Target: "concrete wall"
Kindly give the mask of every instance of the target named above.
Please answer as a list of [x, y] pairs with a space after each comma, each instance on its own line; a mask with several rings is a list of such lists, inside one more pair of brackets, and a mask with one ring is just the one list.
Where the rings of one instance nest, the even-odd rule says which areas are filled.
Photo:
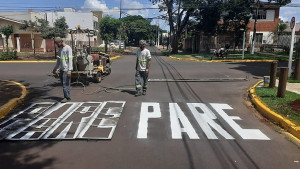
[[[255, 33], [259, 34], [257, 33], [262, 33], [263, 35], [262, 41], [261, 44], [273, 44], [274, 34], [271, 32], [264, 32], [258, 31]], [[253, 34], [253, 32], [250, 32], [250, 37], [248, 42], [249, 42], [250, 45], [252, 40]]]
[[94, 18], [92, 13], [90, 12], [86, 13], [82, 12], [51, 12], [47, 13], [47, 20], [49, 21], [49, 25], [52, 26], [54, 26], [54, 22], [58, 19], [62, 17], [64, 17], [66, 18], [66, 22], [69, 27], [69, 29], [75, 29], [79, 24], [81, 29], [87, 29], [93, 30], [94, 28]]

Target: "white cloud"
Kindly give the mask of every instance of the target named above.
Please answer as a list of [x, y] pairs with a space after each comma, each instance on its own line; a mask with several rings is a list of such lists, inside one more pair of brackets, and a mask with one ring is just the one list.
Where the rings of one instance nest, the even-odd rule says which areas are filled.
[[82, 11], [87, 11], [96, 10], [107, 11], [108, 9], [108, 8], [105, 2], [104, 1], [94, 0], [85, 0], [84, 5], [81, 7]]
[[[142, 3], [132, 0], [134, 1], [128, 0], [123, 0], [122, 7], [122, 8], [129, 9], [139, 9], [144, 8], [144, 5]], [[145, 10], [131, 10], [125, 11], [127, 14], [132, 15], [141, 15], [143, 17], [148, 17], [149, 15], [149, 10], [147, 9], [143, 9]]]
[[296, 18], [296, 22], [299, 22], [300, 20], [300, 12], [299, 7], [284, 7], [280, 8], [280, 18], [281, 18], [285, 21], [290, 21], [293, 16], [297, 17]]
[[[104, 15], [109, 15], [115, 18], [119, 18], [119, 12], [120, 14], [119, 7], [114, 7], [110, 9], [108, 7], [105, 1], [103, 0], [85, 0], [84, 4], [81, 8], [81, 11], [88, 12], [86, 11], [96, 10], [100, 10], [104, 12]], [[122, 0], [122, 8], [129, 9], [140, 9], [144, 8], [144, 5], [141, 3], [137, 1], [131, 0]], [[149, 15], [149, 10], [147, 9], [143, 10], [124, 10], [121, 12], [125, 12], [130, 15], [140, 15], [144, 17], [148, 17]], [[123, 13], [122, 16], [124, 16]]]
[[283, 21], [285, 22], [290, 20], [286, 17], [281, 16], [279, 18]]

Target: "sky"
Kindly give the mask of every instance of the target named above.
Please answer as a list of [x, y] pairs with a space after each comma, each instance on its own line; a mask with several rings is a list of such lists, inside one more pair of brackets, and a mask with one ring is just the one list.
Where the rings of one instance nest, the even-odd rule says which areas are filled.
[[[156, 17], [163, 14], [159, 13], [158, 9], [131, 10], [129, 9], [140, 8], [158, 8], [158, 6], [153, 4], [148, 0], [25, 0], [0, 0], [0, 11], [26, 11], [31, 8], [35, 9], [35, 11], [49, 12], [61, 9], [67, 7], [71, 7], [76, 9], [76, 11], [80, 11], [84, 12], [92, 10], [103, 10], [105, 15], [110, 15], [116, 18], [119, 18], [120, 14], [119, 15], [120, 1], [122, 2], [122, 8], [127, 10], [123, 10], [122, 17], [129, 15], [140, 15], [146, 18], [151, 18]], [[300, 4], [300, 0], [292, 0], [292, 4], [297, 4], [298, 7], [281, 7], [280, 12], [280, 18], [284, 21], [290, 21], [293, 16], [297, 17], [296, 18], [296, 22], [300, 22]], [[164, 21], [157, 19], [152, 20], [152, 24], [159, 22], [159, 26], [163, 29], [168, 30], [168, 25]]]

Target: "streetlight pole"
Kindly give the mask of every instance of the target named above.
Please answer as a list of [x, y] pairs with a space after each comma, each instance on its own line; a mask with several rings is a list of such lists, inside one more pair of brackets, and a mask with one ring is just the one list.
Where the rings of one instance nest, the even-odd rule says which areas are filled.
[[258, 11], [260, 4], [260, 0], [257, 0], [256, 5], [256, 12], [254, 26], [253, 34], [252, 38], [253, 36], [252, 41], [251, 50], [251, 54], [254, 54], [255, 42], [256, 33], [257, 21], [258, 14], [259, 10]]
[[244, 59], [245, 45], [245, 35], [246, 31], [244, 29], [243, 32], [243, 48], [242, 55], [242, 59]]
[[[120, 28], [119, 35], [120, 33], [119, 38], [119, 50], [121, 50], [121, 35], [122, 27], [121, 29], [122, 25], [121, 23]], [[121, 9], [122, 5], [122, 0], [120, 0], [120, 15], [119, 19], [121, 22], [122, 7]]]
[[157, 47], [159, 47], [159, 21], [157, 21]]

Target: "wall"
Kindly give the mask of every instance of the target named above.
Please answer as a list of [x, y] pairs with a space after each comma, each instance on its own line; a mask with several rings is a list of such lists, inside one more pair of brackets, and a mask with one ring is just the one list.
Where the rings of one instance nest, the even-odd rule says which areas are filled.
[[61, 17], [65, 17], [66, 18], [66, 22], [69, 27], [69, 29], [76, 29], [79, 24], [80, 26], [80, 28], [83, 29], [87, 29], [94, 30], [93, 15], [91, 12], [87, 13], [81, 12], [50, 12], [48, 13], [47, 14], [47, 20], [49, 21], [49, 25], [52, 26], [54, 25], [55, 20], [61, 18]]

